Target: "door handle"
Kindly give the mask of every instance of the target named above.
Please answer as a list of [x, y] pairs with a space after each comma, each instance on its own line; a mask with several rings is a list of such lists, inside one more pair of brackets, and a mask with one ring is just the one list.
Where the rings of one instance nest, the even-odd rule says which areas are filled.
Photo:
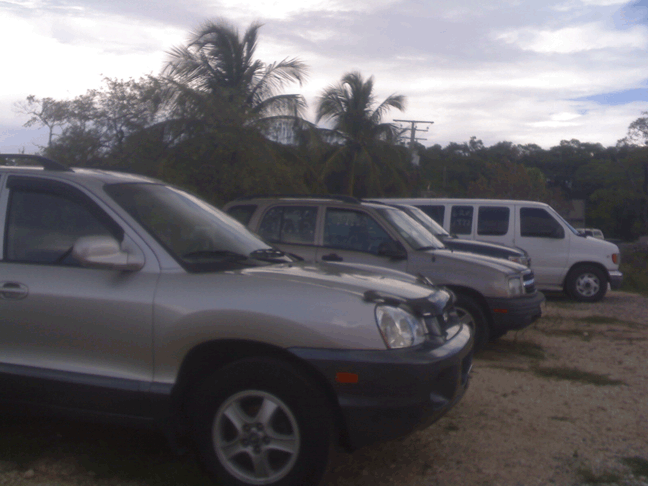
[[9, 299], [18, 300], [26, 298], [28, 295], [28, 288], [26, 285], [14, 282], [0, 282], [0, 298], [5, 299]]
[[344, 259], [335, 253], [332, 253], [327, 255], [323, 255], [320, 260], [331, 262], [340, 262]]

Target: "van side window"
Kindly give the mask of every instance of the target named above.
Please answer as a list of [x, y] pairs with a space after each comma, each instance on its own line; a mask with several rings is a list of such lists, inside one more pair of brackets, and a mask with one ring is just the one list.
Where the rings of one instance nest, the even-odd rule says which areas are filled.
[[445, 206], [441, 205], [418, 205], [417, 207], [424, 211], [424, 212], [442, 226], [444, 222]]
[[259, 235], [271, 242], [294, 244], [314, 244], [314, 238], [317, 214], [317, 207], [307, 206], [275, 206], [268, 210], [263, 217], [258, 231]]
[[508, 234], [509, 224], [510, 209], [506, 207], [492, 207], [484, 206], [479, 208], [478, 215], [478, 235], [493, 236], [500, 236]]
[[451, 234], [470, 234], [472, 230], [473, 214], [474, 208], [471, 206], [453, 206], [451, 210], [450, 231]]
[[564, 238], [564, 230], [560, 224], [545, 210], [541, 208], [520, 208], [520, 228], [522, 237], [560, 238]]

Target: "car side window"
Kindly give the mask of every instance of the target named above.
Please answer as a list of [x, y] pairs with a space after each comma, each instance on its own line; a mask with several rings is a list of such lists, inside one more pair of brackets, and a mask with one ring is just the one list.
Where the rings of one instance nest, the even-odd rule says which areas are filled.
[[79, 202], [59, 194], [19, 189], [12, 189], [7, 216], [4, 260], [10, 262], [73, 265], [77, 264], [69, 254], [76, 240], [83, 236], [115, 236], [89, 209]]
[[241, 223], [246, 226], [249, 224], [250, 220], [256, 209], [258, 205], [249, 204], [245, 205], [239, 205], [230, 207], [227, 211], [228, 214], [233, 217]]
[[522, 237], [530, 237], [553, 238], [559, 239], [564, 237], [564, 230], [560, 224], [544, 209], [540, 208], [520, 208], [520, 228]]
[[507, 235], [509, 228], [509, 222], [510, 210], [506, 207], [495, 207], [481, 206], [478, 211], [478, 235], [493, 236], [498, 236]]
[[472, 231], [473, 213], [475, 209], [471, 206], [452, 206], [451, 212], [450, 229], [450, 233], [459, 235], [464, 234], [470, 234]]
[[324, 231], [324, 246], [334, 248], [378, 254], [380, 248], [383, 243], [387, 244], [393, 240], [389, 234], [369, 215], [363, 212], [342, 209], [328, 208], [326, 211]]
[[295, 244], [314, 244], [315, 231], [317, 215], [317, 207], [311, 206], [276, 206], [269, 209], [263, 217], [258, 231], [259, 235], [271, 242]]

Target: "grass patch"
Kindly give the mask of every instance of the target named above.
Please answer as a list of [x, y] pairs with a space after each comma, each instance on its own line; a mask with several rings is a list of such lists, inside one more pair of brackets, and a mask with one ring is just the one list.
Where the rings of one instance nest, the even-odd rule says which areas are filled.
[[635, 476], [639, 476], [648, 477], [648, 460], [637, 456], [633, 457], [627, 457], [622, 459], [622, 462], [630, 468]]
[[444, 430], [452, 432], [455, 431], [459, 431], [460, 429], [460, 427], [454, 423], [449, 423], [444, 426]]
[[486, 346], [476, 355], [480, 358], [491, 361], [497, 361], [507, 356], [516, 355], [538, 360], [545, 360], [546, 354], [542, 346], [531, 341], [505, 340], [499, 340]]
[[648, 296], [648, 252], [635, 251], [637, 252], [624, 251], [622, 254], [620, 269], [624, 275], [621, 290], [639, 293]]
[[595, 325], [614, 324], [632, 324], [627, 322], [618, 320], [618, 319], [605, 316], [600, 316], [596, 315], [594, 316], [589, 316], [576, 318], [573, 320], [589, 324]]
[[599, 386], [622, 385], [626, 383], [620, 380], [611, 379], [605, 375], [588, 372], [572, 368], [562, 367], [537, 367], [530, 370], [537, 375], [546, 378], [552, 378], [572, 381]]
[[593, 484], [615, 483], [622, 479], [622, 476], [618, 472], [612, 471], [605, 471], [597, 474], [589, 467], [580, 467], [577, 472], [586, 483]]
[[594, 336], [594, 332], [572, 329], [568, 330], [554, 329], [550, 329], [548, 330], [539, 330], [544, 334], [549, 336], [564, 337], [568, 337], [579, 338], [584, 341], [587, 342], [591, 341]]
[[97, 479], [116, 479], [122, 481], [135, 481], [151, 486], [203, 486], [210, 482], [190, 455], [178, 456], [171, 449], [162, 435], [150, 431], [125, 428], [114, 426], [52, 420], [25, 418], [12, 419], [3, 417], [0, 421], [0, 456], [4, 460], [15, 464], [19, 470], [26, 470], [36, 461], [43, 458], [56, 458], [72, 456], [83, 471], [94, 474]]

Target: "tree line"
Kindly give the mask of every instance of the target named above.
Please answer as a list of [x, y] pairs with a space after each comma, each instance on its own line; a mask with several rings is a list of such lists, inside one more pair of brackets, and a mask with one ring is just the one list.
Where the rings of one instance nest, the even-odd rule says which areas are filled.
[[586, 200], [587, 225], [603, 229], [606, 235], [629, 240], [648, 233], [648, 113], [629, 125], [627, 136], [613, 148], [571, 139], [547, 150], [533, 144], [525, 145], [503, 142], [487, 147], [474, 136], [467, 142], [430, 146], [407, 146], [397, 125], [383, 121], [390, 110], [405, 110], [406, 97], [396, 93], [379, 102], [376, 98], [373, 77], [365, 78], [360, 72], [348, 72], [339, 82], [326, 88], [316, 100], [316, 122], [306, 121], [306, 103], [302, 95], [285, 93], [289, 86], [307, 82], [309, 68], [296, 57], [269, 64], [255, 58], [261, 24], [254, 23], [242, 34], [226, 20], [208, 21], [191, 34], [187, 44], [170, 50], [168, 63], [159, 74], [132, 80], [104, 79], [102, 86], [68, 101], [30, 96], [16, 107], [29, 118], [25, 126], [47, 127], [48, 143], [39, 153], [72, 166], [117, 169], [153, 176], [184, 187], [218, 205], [243, 195], [343, 193], [363, 197], [395, 196], [482, 197], [541, 200], [559, 208], [573, 198]]

